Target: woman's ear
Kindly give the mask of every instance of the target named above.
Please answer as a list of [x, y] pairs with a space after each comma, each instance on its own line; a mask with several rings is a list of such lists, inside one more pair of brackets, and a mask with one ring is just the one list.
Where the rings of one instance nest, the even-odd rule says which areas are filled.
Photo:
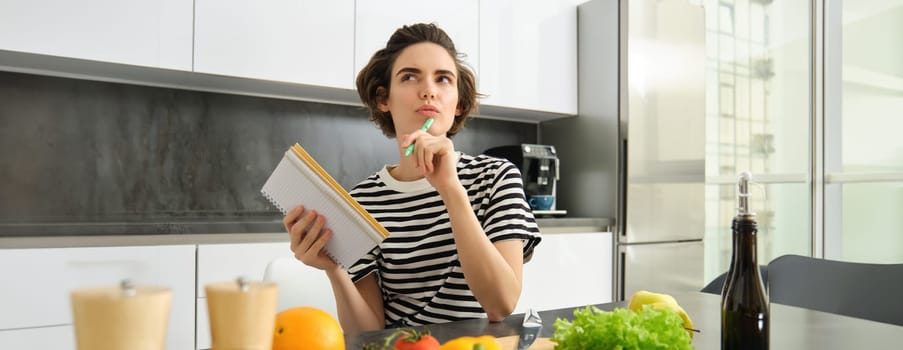
[[376, 89], [376, 94], [377, 108], [384, 113], [389, 112], [388, 99], [387, 92], [384, 87], [381, 86]]

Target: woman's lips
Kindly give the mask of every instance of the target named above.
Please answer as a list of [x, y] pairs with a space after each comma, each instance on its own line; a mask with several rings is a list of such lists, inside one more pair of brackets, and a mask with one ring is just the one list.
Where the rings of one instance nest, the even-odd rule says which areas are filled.
[[434, 116], [438, 114], [438, 109], [434, 107], [430, 106], [424, 106], [417, 109], [416, 112], [421, 115], [426, 116]]

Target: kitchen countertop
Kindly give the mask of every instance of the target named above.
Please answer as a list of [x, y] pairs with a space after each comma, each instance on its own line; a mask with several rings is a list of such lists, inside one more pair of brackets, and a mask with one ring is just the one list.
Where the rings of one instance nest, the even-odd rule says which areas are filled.
[[559, 218], [537, 218], [536, 220], [543, 234], [565, 233], [584, 232], [611, 232], [614, 225], [614, 220], [609, 218], [581, 218], [561, 217]]
[[[66, 225], [67, 224], [27, 225], [16, 226], [6, 225], [0, 228], [0, 249], [82, 247], [133, 246], [203, 244], [268, 243], [287, 241], [287, 234], [283, 231], [281, 222], [264, 222], [185, 223], [153, 223], [145, 224], [123, 223]], [[560, 218], [540, 218], [536, 220], [543, 234], [594, 232], [610, 232], [614, 221], [608, 218], [580, 218], [562, 217]], [[131, 234], [120, 234], [127, 231]]]
[[[903, 327], [895, 325], [792, 306], [771, 302], [770, 345], [772, 349], [851, 349], [864, 348], [887, 349], [899, 348], [899, 341], [903, 335]], [[720, 349], [721, 321], [720, 305], [721, 299], [720, 295], [697, 292], [683, 292], [672, 294], [692, 318], [694, 329], [698, 330], [692, 340], [693, 347], [700, 350]], [[490, 322], [486, 319], [474, 319], [423, 326], [442, 343], [461, 336], [488, 335], [499, 337], [517, 336], [523, 332], [523, 314], [514, 314], [499, 322]], [[545, 338], [553, 336], [555, 331], [554, 325], [558, 319], [573, 321], [575, 309], [582, 309], [584, 305], [552, 310], [538, 310], [544, 323], [539, 336]], [[344, 334], [347, 349], [357, 349], [368, 343], [379, 343], [395, 330], [381, 330], [368, 332]], [[625, 301], [593, 305], [602, 310], [610, 311], [616, 308], [628, 306]]]

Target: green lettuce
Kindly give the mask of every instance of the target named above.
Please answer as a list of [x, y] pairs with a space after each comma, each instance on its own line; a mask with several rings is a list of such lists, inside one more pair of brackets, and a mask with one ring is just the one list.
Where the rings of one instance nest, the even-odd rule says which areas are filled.
[[650, 305], [644, 305], [640, 311], [635, 312], [622, 308], [618, 308], [610, 312], [601, 310], [593, 306], [575, 310], [573, 322], [558, 318], [554, 323], [555, 329], [552, 340], [557, 343], [556, 350], [571, 350], [612, 349], [618, 350], [637, 349], [692, 349], [690, 334], [684, 328], [682, 318], [672, 310], [655, 308]]

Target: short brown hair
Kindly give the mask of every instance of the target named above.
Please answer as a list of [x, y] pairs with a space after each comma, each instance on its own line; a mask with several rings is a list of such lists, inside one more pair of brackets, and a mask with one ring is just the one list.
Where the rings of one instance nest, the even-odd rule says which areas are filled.
[[390, 112], [382, 112], [378, 107], [381, 102], [385, 102], [389, 95], [392, 68], [397, 58], [404, 49], [414, 44], [425, 42], [434, 43], [444, 48], [455, 61], [458, 75], [458, 107], [460, 114], [455, 116], [455, 121], [446, 135], [450, 137], [460, 131], [471, 113], [476, 113], [478, 107], [476, 98], [480, 95], [476, 89], [476, 79], [474, 73], [463, 60], [464, 55], [458, 53], [451, 38], [441, 29], [434, 24], [419, 23], [411, 25], [406, 25], [396, 30], [387, 43], [385, 48], [379, 50], [373, 55], [368, 63], [359, 73], [356, 80], [356, 87], [361, 100], [366, 106], [370, 114], [370, 120], [375, 122], [387, 137], [396, 137], [394, 123]]

